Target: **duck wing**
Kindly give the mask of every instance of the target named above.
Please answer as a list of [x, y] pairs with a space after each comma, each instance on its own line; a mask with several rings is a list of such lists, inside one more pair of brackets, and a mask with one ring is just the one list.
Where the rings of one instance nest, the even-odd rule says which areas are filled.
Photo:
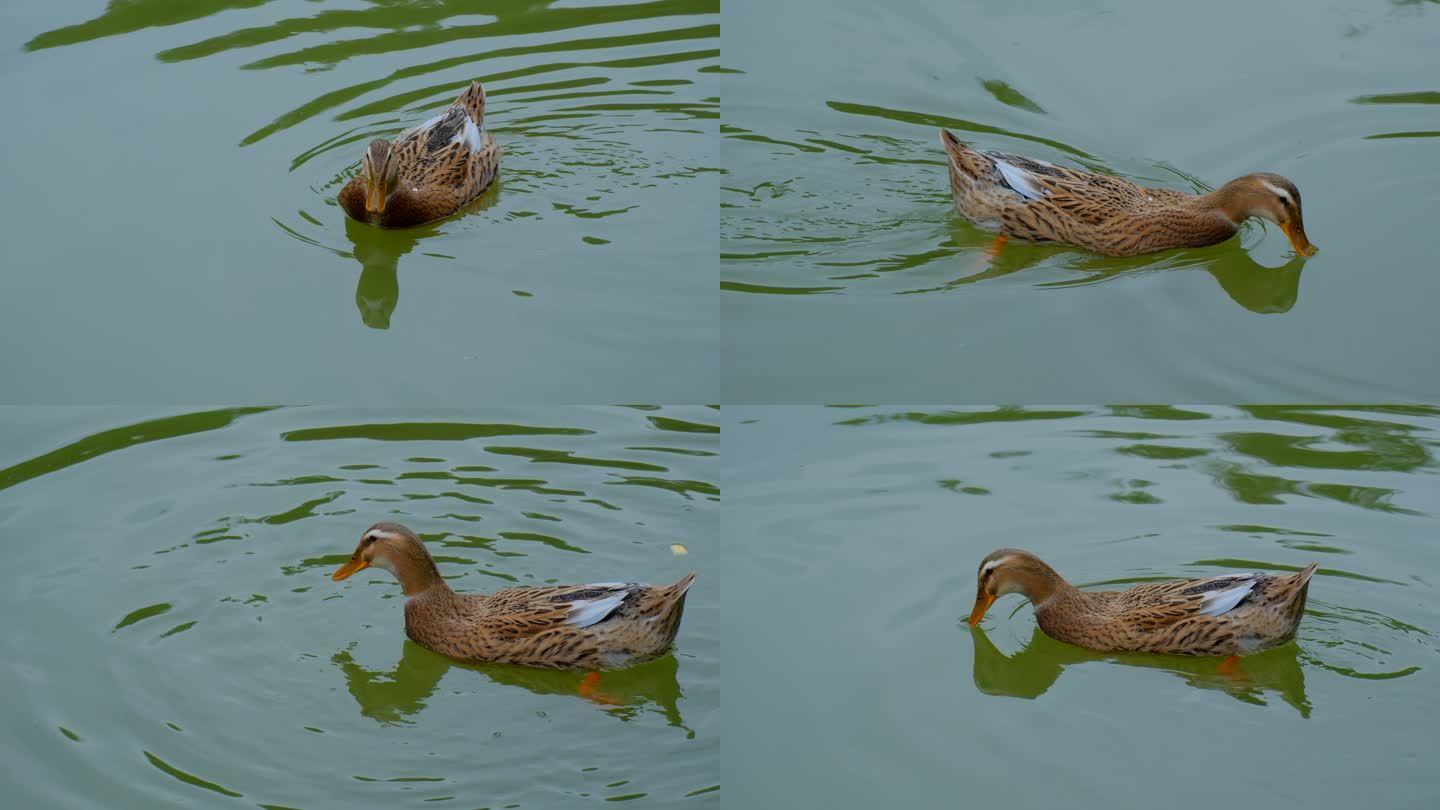
[[645, 586], [633, 583], [598, 583], [570, 586], [514, 588], [503, 590], [483, 598], [482, 615], [478, 617], [480, 622], [511, 637], [533, 636], [560, 627], [587, 628], [605, 621]]
[[1123, 178], [1071, 169], [1035, 159], [1005, 153], [981, 152], [995, 163], [997, 175], [1022, 199], [1017, 201], [1021, 204], [1040, 202], [1074, 220], [1089, 225], [1103, 225], [1115, 217], [1117, 213], [1131, 211], [1149, 195], [1154, 194]]

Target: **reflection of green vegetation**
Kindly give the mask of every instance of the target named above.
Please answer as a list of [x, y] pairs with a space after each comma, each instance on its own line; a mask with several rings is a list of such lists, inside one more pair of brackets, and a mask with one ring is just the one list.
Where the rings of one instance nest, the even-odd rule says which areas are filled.
[[[409, 68], [382, 79], [362, 83], [325, 94], [281, 116], [242, 140], [242, 145], [251, 144], [345, 102], [422, 70], [432, 71], [450, 67], [455, 60], [444, 60], [433, 64]], [[473, 76], [489, 83], [578, 68], [635, 68], [717, 57], [718, 50], [703, 50], [608, 61], [588, 62], [561, 61], [483, 76]], [[445, 95], [453, 95], [468, 83], [468, 78], [462, 81], [429, 86], [384, 98], [338, 115], [336, 120], [347, 120], [361, 115], [392, 111], [408, 105], [420, 105], [426, 102], [443, 103]], [[532, 49], [508, 49], [522, 52], [546, 49], [539, 47]], [[580, 47], [583, 43], [561, 43], [573, 47]], [[474, 61], [475, 57], [466, 57], [465, 61]], [[503, 53], [498, 51], [481, 57]], [[688, 29], [676, 35], [693, 31]]]
[[251, 8], [263, 5], [269, 0], [187, 0], [181, 3], [170, 0], [111, 0], [104, 14], [87, 22], [60, 28], [37, 35], [25, 44], [25, 49], [31, 51], [71, 45], [108, 37], [127, 34], [150, 28], [171, 26], [200, 19], [232, 9]]
[[[1372, 436], [1354, 433], [1348, 435], [1334, 434], [1323, 437], [1286, 435], [1258, 432], [1221, 433], [1220, 439], [1236, 452], [1266, 461], [1277, 466], [1323, 469], [1379, 470], [1407, 472], [1429, 465], [1432, 461], [1429, 449], [1424, 442], [1404, 433], [1377, 433]], [[1352, 445], [1351, 450], [1321, 449], [1310, 446], [1322, 442], [1329, 444], [1337, 441]]]
[[[669, 0], [617, 5], [556, 6], [544, 0], [490, 0], [478, 4], [472, 0], [431, 0], [427, 4], [377, 2], [369, 9], [322, 10], [310, 17], [283, 20], [270, 25], [241, 30], [190, 45], [163, 51], [158, 56], [163, 61], [181, 61], [202, 58], [232, 50], [264, 45], [302, 35], [321, 35], [323, 42], [250, 65], [265, 68], [290, 65], [334, 65], [353, 57], [429, 48], [471, 39], [555, 33], [577, 28], [719, 12], [719, 0]], [[357, 40], [341, 40], [332, 35], [343, 29], [379, 30], [384, 32]], [[494, 15], [491, 21], [470, 25], [443, 25], [446, 20], [456, 16], [472, 17], [478, 14]]]
[[651, 416], [646, 419], [654, 427], [660, 430], [685, 433], [716, 434], [720, 433], [720, 428], [716, 425], [669, 417]]
[[1044, 114], [1045, 110], [1029, 98], [1006, 82], [998, 80], [982, 80], [980, 85], [998, 101], [1006, 105], [1032, 112]]
[[[495, 683], [523, 688], [539, 695], [565, 695], [578, 697], [583, 673], [495, 664], [473, 665], [455, 662], [406, 639], [397, 668], [388, 672], [368, 670], [355, 662], [348, 649], [336, 653], [331, 660], [344, 674], [348, 690], [359, 706], [362, 715], [387, 725], [411, 722], [409, 718], [423, 710], [435, 692], [442, 678], [452, 669], [481, 676]], [[648, 709], [662, 714], [670, 726], [687, 730], [679, 709], [678, 659], [672, 654], [640, 666], [602, 674], [599, 691], [616, 704], [608, 707], [606, 712], [624, 721], [632, 720]]]
[[1231, 676], [1218, 671], [1219, 658], [1139, 654], [1115, 655], [1094, 652], [1050, 639], [1037, 627], [1028, 643], [1019, 652], [1007, 657], [998, 650], [978, 626], [969, 630], [974, 643], [973, 677], [976, 688], [984, 694], [1034, 699], [1044, 694], [1069, 666], [1094, 662], [1159, 670], [1179, 676], [1190, 687], [1220, 691], [1247, 703], [1266, 706], [1265, 693], [1274, 693], [1308, 719], [1311, 713], [1298, 647], [1292, 643], [1242, 660], [1240, 673]]
[[240, 417], [269, 410], [265, 407], [224, 409], [180, 415], [138, 423], [100, 432], [39, 456], [0, 470], [0, 491], [32, 479], [109, 453], [147, 443], [226, 428]]
[[1382, 139], [1406, 139], [1429, 138], [1440, 138], [1440, 131], [1403, 131], [1399, 132], [1382, 133], [1365, 136], [1365, 139], [1377, 140]]
[[937, 482], [943, 489], [960, 494], [977, 495], [987, 495], [992, 494], [990, 490], [983, 487], [972, 485], [966, 485], [962, 480], [956, 479], [943, 479]]
[[639, 486], [655, 488], [669, 491], [689, 499], [691, 493], [703, 494], [713, 501], [719, 497], [720, 491], [716, 485], [706, 482], [691, 480], [669, 479], [641, 476], [624, 476], [619, 480], [606, 481], [607, 485]]
[[840, 113], [878, 117], [901, 122], [932, 127], [938, 129], [942, 127], [968, 132], [1000, 135], [1011, 138], [1043, 144], [1081, 158], [1094, 160], [1092, 156], [1082, 150], [1048, 138], [1020, 133], [989, 125], [945, 116], [837, 101], [828, 101], [826, 105]]
[[989, 410], [928, 412], [902, 412], [890, 414], [879, 414], [839, 421], [835, 424], [850, 426], [875, 425], [899, 422], [910, 422], [929, 425], [970, 425], [1000, 422], [1042, 421], [1074, 418], [1087, 415], [1085, 411], [1063, 410], [1035, 410], [1017, 406], [1005, 406]]
[[595, 431], [578, 428], [559, 428], [506, 424], [431, 422], [396, 422], [392, 423], [363, 424], [293, 430], [280, 434], [285, 441], [324, 441], [340, 439], [366, 439], [376, 441], [460, 441], [501, 436], [530, 435], [564, 435], [575, 436], [592, 435]]
[[658, 465], [634, 461], [593, 458], [576, 455], [573, 451], [536, 448], [487, 446], [485, 451], [493, 454], [526, 458], [535, 463], [557, 463], [648, 472], [668, 472], [668, 468]]
[[215, 783], [201, 778], [172, 765], [154, 754], [147, 750], [142, 752], [149, 762], [157, 769], [178, 780], [187, 784], [230, 797], [242, 797], [242, 794], [227, 789]]
[[1109, 405], [1107, 409], [1113, 416], [1146, 419], [1169, 420], [1207, 420], [1212, 418], [1211, 414], [1200, 411], [1190, 410], [1168, 405], [1142, 404], [1129, 405], [1125, 404]]
[[[1241, 409], [1257, 419], [1322, 426], [1328, 430], [1323, 435], [1301, 436], [1254, 431], [1225, 433], [1217, 437], [1236, 455], [1252, 458], [1273, 467], [1298, 469], [1411, 472], [1435, 464], [1429, 443], [1414, 434], [1424, 432], [1410, 424], [1354, 416], [1347, 413], [1372, 409], [1360, 406], [1327, 409], [1301, 406], [1246, 406]], [[1367, 509], [1406, 514], [1417, 514], [1390, 503], [1398, 491], [1388, 488], [1337, 483], [1299, 481], [1278, 475], [1252, 471], [1236, 461], [1217, 462], [1210, 470], [1215, 480], [1241, 502], [1259, 504], [1283, 504], [1285, 495], [1298, 495], [1333, 500]], [[1347, 449], [1330, 449], [1335, 443], [1351, 446]], [[1422, 414], [1437, 415], [1433, 409], [1418, 409]], [[1379, 408], [1377, 413], [1394, 412], [1387, 408]]]
[[821, 287], [799, 287], [753, 284], [729, 281], [722, 281], [720, 287], [721, 291], [767, 294], [792, 295], [809, 295], [830, 293], [844, 290], [846, 288], [837, 286]]
[[[1360, 96], [1350, 99], [1351, 103], [1370, 105], [1413, 104], [1428, 105], [1440, 104], [1440, 92], [1434, 91], [1413, 92], [1367, 95]], [[1364, 137], [1369, 140], [1435, 138], [1440, 137], [1440, 131], [1398, 131], [1384, 133], [1372, 134]], [[1399, 5], [1403, 0], [1394, 0]], [[1431, 2], [1440, 2], [1440, 0], [1427, 0]], [[1412, 5], [1417, 0], [1411, 0]]]
[[[529, 0], [491, 0], [477, 4], [468, 0], [434, 0], [420, 5], [404, 0], [371, 0], [371, 9], [319, 9], [309, 17], [295, 17], [267, 25], [244, 29], [160, 53], [163, 62], [200, 58], [231, 50], [268, 44], [296, 36], [320, 34], [328, 43], [267, 60], [267, 64], [334, 64], [351, 56], [426, 47], [475, 37], [544, 33], [585, 26], [673, 16], [719, 13], [719, 0], [671, 0], [625, 5], [551, 8], [552, 2]], [[49, 31], [32, 38], [25, 46], [30, 51], [69, 45], [202, 19], [222, 12], [266, 5], [266, 0], [111, 0], [104, 14], [90, 21]], [[335, 34], [344, 29], [382, 30], [387, 33], [369, 39], [376, 43], [359, 50], [352, 41], [336, 42]], [[478, 14], [493, 15], [495, 20], [475, 25], [444, 25], [451, 17], [472, 17]]]
[[1397, 491], [1386, 488], [1324, 484], [1312, 484], [1279, 476], [1252, 472], [1237, 463], [1219, 463], [1212, 470], [1214, 481], [1243, 503], [1279, 505], [1285, 502], [1282, 496], [1288, 495], [1320, 497], [1380, 511], [1415, 514], [1411, 511], [1392, 506], [1390, 501]]
[[[1305, 436], [1283, 431], [1252, 430], [1193, 435], [1171, 428], [1165, 432], [1130, 430], [1086, 430], [1075, 433], [1113, 445], [1114, 452], [1171, 466], [1184, 465], [1197, 461], [1219, 486], [1241, 503], [1265, 505], [1283, 504], [1288, 496], [1320, 498], [1372, 510], [1401, 514], [1420, 514], [1392, 503], [1399, 490], [1332, 481], [1307, 481], [1281, 474], [1285, 469], [1409, 473], [1436, 466], [1427, 426], [1383, 418], [1389, 415], [1440, 418], [1440, 408], [1425, 406], [1283, 406], [1242, 406], [1237, 410], [1257, 420], [1323, 428], [1323, 432]], [[1005, 407], [967, 411], [873, 413], [836, 422], [840, 425], [855, 426], [906, 423], [939, 426], [961, 426], [1020, 421], [1069, 419], [1086, 416], [1088, 412]], [[1167, 423], [1216, 418], [1210, 414], [1164, 406], [1116, 405], [1106, 409], [1111, 416]], [[1109, 496], [1115, 501], [1149, 504], [1160, 502], [1159, 496], [1140, 491], [1150, 484], [1131, 480], [1129, 489]], [[1161, 442], [1184, 439], [1194, 443], [1202, 440], [1218, 442], [1221, 448], [1178, 446]], [[940, 483], [952, 489], [960, 486], [958, 480]]]
[[[292, 16], [159, 51], [157, 58], [168, 63], [194, 60], [242, 49], [262, 47], [298, 37], [320, 37], [322, 42], [264, 57], [243, 66], [248, 69], [333, 67], [350, 58], [451, 45], [458, 42], [506, 37], [543, 38], [541, 42], [477, 52], [419, 63], [412, 62], [384, 77], [336, 89], [283, 114], [242, 140], [246, 145], [392, 83], [479, 62], [550, 53], [559, 54], [640, 47], [720, 37], [718, 23], [667, 29], [650, 21], [668, 18], [680, 19], [719, 14], [719, 0], [658, 0], [610, 5], [558, 6], [549, 0], [434, 0], [421, 4], [400, 0], [370, 0], [370, 8], [317, 8], [312, 14]], [[266, 5], [266, 0], [111, 0], [104, 14], [92, 20], [37, 35], [24, 46], [31, 51], [69, 45], [202, 19], [223, 12]], [[653, 53], [642, 57], [596, 62], [563, 60], [530, 65], [482, 77], [489, 83], [578, 68], [628, 68], [716, 58], [719, 49], [709, 48], [680, 53]], [[441, 103], [476, 76], [468, 75], [461, 81], [411, 90], [346, 112], [341, 118], [365, 115], [377, 109], [389, 111], [423, 100]], [[628, 23], [658, 28], [637, 33], [559, 39], [559, 32], [599, 26], [611, 27]], [[633, 105], [698, 118], [718, 118], [717, 104], [699, 103]], [[670, 90], [628, 88], [589, 95], [669, 96]], [[579, 86], [610, 81], [592, 76], [569, 84]], [[575, 109], [630, 109], [611, 105]], [[491, 19], [474, 23], [478, 14]], [[690, 83], [673, 79], [674, 87]]]
[[1362, 104], [1440, 104], [1440, 92], [1432, 91], [1415, 92], [1369, 95], [1360, 96], [1351, 99], [1351, 103]]
[[159, 603], [134, 610], [120, 620], [113, 629], [118, 630], [143, 620], [169, 612], [173, 606], [169, 603]]

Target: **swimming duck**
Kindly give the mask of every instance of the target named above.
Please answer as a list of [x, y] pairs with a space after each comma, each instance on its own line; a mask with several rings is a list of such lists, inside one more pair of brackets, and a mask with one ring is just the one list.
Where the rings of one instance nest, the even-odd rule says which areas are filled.
[[479, 195], [496, 177], [501, 151], [492, 134], [484, 129], [485, 92], [478, 80], [460, 95], [448, 109], [419, 126], [400, 133], [393, 143], [381, 139], [371, 140], [362, 159], [361, 172], [343, 187], [337, 199], [348, 215], [359, 221], [386, 227], [410, 227], [448, 216]]
[[1196, 655], [1246, 655], [1283, 644], [1293, 638], [1304, 609], [1309, 581], [1318, 567], [1314, 562], [1296, 574], [1240, 573], [1197, 579], [1141, 584], [1122, 591], [1080, 591], [1032, 553], [1016, 549], [999, 549], [986, 556], [979, 567], [977, 596], [968, 624], [976, 626], [999, 595], [1020, 593], [1033, 603], [1038, 626], [1054, 639], [1101, 652], [1145, 652]]
[[942, 128], [941, 139], [948, 156], [950, 182], [956, 208], [977, 227], [1001, 233], [991, 251], [997, 251], [1007, 236], [1033, 241], [1069, 244], [1111, 256], [1123, 257], [1180, 247], [1205, 247], [1233, 238], [1242, 222], [1255, 215], [1278, 224], [1298, 254], [1309, 257], [1317, 251], [1305, 235], [1299, 191], [1291, 181], [1277, 174], [1255, 172], [1230, 181], [1214, 192], [1201, 195], [1143, 187], [1122, 178], [1080, 171], [1016, 155], [971, 149]]
[[491, 594], [457, 594], [448, 586], [423, 542], [409, 529], [397, 523], [379, 522], [366, 530], [349, 561], [331, 575], [337, 582], [371, 566], [389, 570], [400, 583], [407, 600], [405, 606], [406, 633], [415, 642], [439, 654], [469, 662], [501, 662], [537, 667], [598, 671], [623, 668], [659, 657], [669, 648], [677, 632], [693, 573], [668, 586], [620, 583], [508, 588]]

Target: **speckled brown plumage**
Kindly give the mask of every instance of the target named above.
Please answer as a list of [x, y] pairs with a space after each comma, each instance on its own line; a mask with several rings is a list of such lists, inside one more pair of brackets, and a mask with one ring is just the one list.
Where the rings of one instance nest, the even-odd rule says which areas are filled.
[[1239, 223], [1252, 216], [1261, 216], [1279, 224], [1299, 253], [1307, 256], [1316, 252], [1305, 236], [1298, 189], [1285, 177], [1261, 172], [1232, 180], [1214, 193], [1199, 195], [1143, 187], [1122, 178], [1085, 172], [1015, 155], [970, 149], [943, 129], [940, 136], [947, 153], [950, 183], [956, 208], [977, 226], [1015, 238], [1072, 245], [1113, 256], [1130, 256], [1177, 247], [1203, 247], [1225, 241], [1236, 234]]
[[[368, 147], [361, 171], [343, 187], [337, 199], [346, 213], [356, 220], [386, 227], [409, 227], [449, 216], [480, 194], [496, 178], [501, 151], [492, 134], [484, 129], [485, 93], [480, 82], [473, 82], [444, 113], [426, 124], [401, 133], [393, 142], [373, 141]], [[478, 131], [479, 148], [464, 139], [467, 121]], [[391, 173], [382, 170], [386, 159], [395, 164]]]
[[448, 587], [422, 541], [408, 529], [396, 523], [381, 522], [366, 531], [351, 558], [333, 577], [339, 580], [372, 565], [392, 570], [406, 594], [405, 621], [407, 636], [434, 652], [464, 661], [513, 663], [528, 666], [598, 671], [623, 668], [654, 659], [667, 652], [679, 628], [693, 572], [670, 586], [618, 583], [509, 588], [490, 594], [458, 594]]
[[996, 597], [1008, 593], [1021, 593], [1034, 604], [1037, 623], [1049, 637], [1103, 652], [1144, 652], [1201, 655], [1244, 655], [1277, 646], [1293, 638], [1305, 606], [1309, 581], [1318, 567], [1315, 562], [1293, 575], [1251, 573], [1143, 584], [1121, 591], [1082, 591], [1074, 588], [1035, 555], [1018, 549], [998, 549], [983, 560], [977, 576], [977, 597], [970, 624], [977, 624]]

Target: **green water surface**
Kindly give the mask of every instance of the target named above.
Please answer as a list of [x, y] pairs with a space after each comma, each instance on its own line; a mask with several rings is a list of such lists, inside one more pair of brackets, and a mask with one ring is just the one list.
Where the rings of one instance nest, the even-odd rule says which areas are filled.
[[[718, 530], [718, 413], [708, 408], [525, 409], [395, 414], [376, 410], [238, 408], [195, 412], [118, 407], [48, 409], [0, 408], [0, 528], [8, 554], [0, 597], [5, 623], [0, 773], [8, 807], [84, 808], [229, 807], [299, 808], [370, 807], [556, 808], [622, 800], [655, 807], [719, 805], [719, 577], [713, 567]], [[348, 558], [365, 527], [380, 519], [404, 522], [421, 535], [456, 590], [486, 592], [514, 585], [620, 580], [666, 582], [697, 572], [673, 653], [642, 666], [602, 675], [599, 689], [614, 705], [598, 705], [578, 696], [582, 673], [454, 663], [406, 640], [399, 584], [383, 570], [334, 583], [328, 575]]]
[[[1433, 408], [1243, 407], [816, 408], [795, 406], [725, 408], [726, 535], [746, 553], [727, 555], [724, 766], [728, 800], [738, 807], [1206, 807], [1244, 799], [1280, 808], [1432, 807], [1440, 796], [1433, 760], [1434, 718], [1440, 710], [1440, 552], [1435, 548], [1440, 411]], [[993, 548], [1031, 549], [1079, 587], [1120, 588], [1139, 581], [1319, 565], [1296, 642], [1244, 659], [1235, 677], [1217, 671], [1220, 658], [1098, 655], [1038, 634], [1031, 609], [1018, 595], [1002, 596], [976, 630], [967, 627], [979, 562]]]
[[[67, 0], [5, 4], [0, 10], [0, 147], [6, 166], [0, 233], [0, 345], [28, 347], [0, 355], [8, 402], [252, 401], [456, 404], [502, 391], [506, 402], [704, 402], [717, 400], [715, 270], [719, 22], [717, 0], [657, 0], [639, 3], [345, 0]], [[415, 229], [383, 231], [349, 222], [333, 197], [357, 170], [365, 142], [423, 122], [477, 78], [488, 90], [487, 124], [504, 150], [500, 179], [461, 215]]]
[[[1428, 235], [1440, 195], [1433, 180], [1440, 126], [1434, 43], [1440, 39], [1440, 7], [1432, 2], [1374, 0], [1345, 4], [1227, 0], [1205, 3], [926, 0], [880, 3], [851, 0], [725, 0], [723, 88], [721, 234], [726, 398], [741, 402], [928, 401], [1434, 401], [1440, 394], [1430, 346], [1440, 337], [1433, 309], [1440, 287]], [[1114, 260], [1072, 249], [1011, 242], [993, 263], [984, 253], [992, 238], [954, 212], [938, 132], [944, 126], [969, 143], [1185, 191], [1201, 191], [1253, 170], [1283, 173], [1302, 190], [1307, 231], [1320, 251], [1309, 261], [1296, 258], [1279, 228], [1252, 220], [1235, 240], [1209, 248]]]

